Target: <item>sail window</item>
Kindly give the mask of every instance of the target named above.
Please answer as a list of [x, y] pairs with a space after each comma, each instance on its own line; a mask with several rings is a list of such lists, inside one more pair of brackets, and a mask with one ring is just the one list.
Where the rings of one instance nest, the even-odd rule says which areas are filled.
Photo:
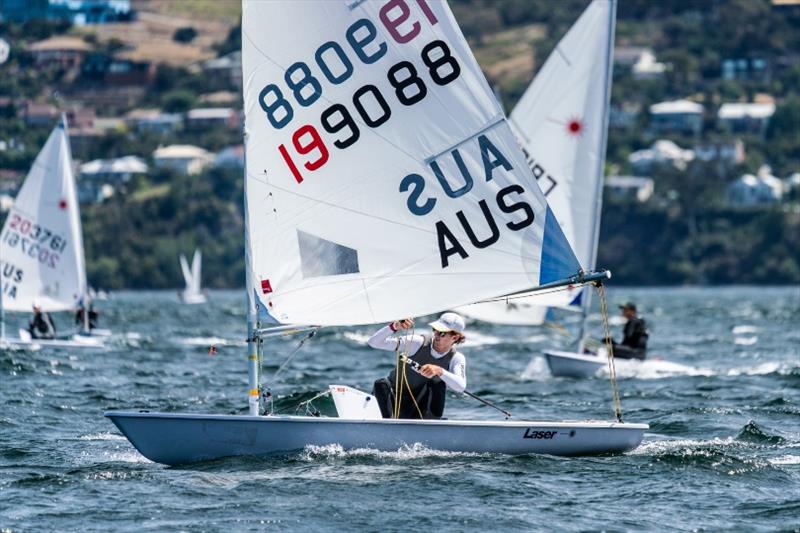
[[298, 230], [298, 239], [302, 273], [305, 278], [314, 277], [359, 273], [358, 255], [356, 250]]

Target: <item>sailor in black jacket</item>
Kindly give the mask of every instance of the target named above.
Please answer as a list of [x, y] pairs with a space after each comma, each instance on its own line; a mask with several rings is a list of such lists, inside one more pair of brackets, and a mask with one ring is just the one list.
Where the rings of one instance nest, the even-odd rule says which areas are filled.
[[612, 339], [614, 357], [622, 359], [637, 359], [644, 360], [646, 356], [647, 342], [649, 335], [647, 331], [645, 320], [637, 316], [637, 309], [634, 303], [629, 302], [620, 306], [623, 315], [627, 320], [624, 329], [624, 337], [622, 343], [617, 343]]

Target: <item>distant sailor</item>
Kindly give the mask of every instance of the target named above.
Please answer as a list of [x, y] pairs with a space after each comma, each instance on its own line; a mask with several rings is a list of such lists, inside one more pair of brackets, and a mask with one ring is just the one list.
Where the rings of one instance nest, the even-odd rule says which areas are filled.
[[34, 301], [33, 308], [34, 315], [32, 320], [29, 324], [28, 330], [33, 338], [38, 339], [54, 339], [56, 332], [52, 318], [49, 313], [43, 313], [39, 304]]
[[413, 318], [395, 321], [376, 332], [368, 341], [370, 347], [407, 354], [409, 358], [420, 365], [420, 372], [413, 370], [409, 364], [397, 366], [405, 371], [405, 379], [398, 379], [397, 369], [393, 370], [387, 378], [381, 378], [375, 382], [373, 391], [384, 418], [393, 418], [395, 409], [396, 388], [400, 386], [399, 418], [442, 418], [445, 404], [445, 392], [447, 388], [460, 392], [466, 389], [465, 357], [455, 347], [465, 340], [465, 320], [457, 313], [447, 312], [430, 324], [432, 331], [430, 335], [416, 335], [391, 337], [396, 331], [413, 327]]
[[624, 337], [622, 343], [618, 344], [612, 339], [614, 357], [622, 359], [637, 359], [644, 360], [646, 356], [647, 343], [649, 335], [647, 330], [645, 321], [641, 318], [637, 316], [637, 309], [635, 303], [630, 302], [619, 306], [622, 311], [622, 315], [627, 319], [624, 329]]
[[94, 308], [93, 303], [90, 303], [88, 311], [88, 316], [86, 316], [87, 311], [82, 302], [78, 308], [75, 315], [75, 323], [77, 327], [82, 327], [88, 323], [88, 329], [91, 330], [96, 329], [99, 316], [98, 312]]

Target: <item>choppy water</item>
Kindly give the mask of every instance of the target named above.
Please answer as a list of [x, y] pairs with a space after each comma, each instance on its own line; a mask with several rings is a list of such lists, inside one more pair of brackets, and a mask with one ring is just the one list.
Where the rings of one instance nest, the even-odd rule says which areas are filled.
[[[105, 409], [139, 409], [231, 413], [245, 412], [247, 383], [242, 292], [213, 292], [207, 307], [178, 305], [174, 293], [119, 293], [101, 304], [103, 326], [118, 332], [110, 350], [103, 352], [51, 350], [0, 353], [0, 530], [315, 530], [500, 530], [696, 529], [800, 530], [800, 287], [786, 288], [610, 289], [612, 303], [635, 299], [651, 326], [651, 361], [620, 369], [625, 419], [652, 425], [641, 447], [626, 455], [584, 458], [444, 453], [412, 446], [390, 453], [371, 450], [345, 451], [335, 447], [309, 449], [286, 457], [229, 459], [170, 469], [144, 459], [101, 414]], [[610, 391], [607, 379], [572, 380], [551, 378], [537, 352], [564, 343], [556, 330], [471, 324], [465, 350], [471, 389], [524, 418], [565, 419], [610, 418]], [[338, 381], [369, 390], [374, 379], [389, 372], [393, 354], [369, 350], [362, 344], [373, 328], [345, 328], [319, 333], [293, 360], [273, 388], [283, 408]], [[495, 418], [495, 413], [471, 400], [453, 396], [448, 399], [448, 417]], [[300, 339], [277, 340], [270, 346], [270, 376]], [[218, 347], [217, 355], [207, 355], [210, 343]], [[593, 327], [600, 334], [598, 316]]]

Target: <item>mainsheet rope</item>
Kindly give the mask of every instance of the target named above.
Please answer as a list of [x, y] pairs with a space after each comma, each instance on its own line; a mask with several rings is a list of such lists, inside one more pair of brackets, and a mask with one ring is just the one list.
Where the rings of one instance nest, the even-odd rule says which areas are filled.
[[621, 404], [615, 368], [613, 350], [613, 344], [611, 338], [608, 316], [608, 309], [604, 286], [602, 283], [597, 283], [596, 287], [600, 303], [600, 307], [603, 323], [609, 372], [612, 389], [613, 406], [615, 416], [618, 422], [622, 422]]
[[409, 357], [408, 350], [408, 346], [414, 334], [415, 329], [412, 325], [412, 328], [406, 330], [404, 341], [404, 352], [400, 348], [401, 343], [399, 337], [397, 341], [396, 352], [397, 359], [396, 364], [396, 371], [393, 418], [398, 419], [400, 414], [402, 399], [402, 391], [403, 385], [407, 389], [421, 420], [423, 416], [412, 391], [406, 375], [407, 361]]

